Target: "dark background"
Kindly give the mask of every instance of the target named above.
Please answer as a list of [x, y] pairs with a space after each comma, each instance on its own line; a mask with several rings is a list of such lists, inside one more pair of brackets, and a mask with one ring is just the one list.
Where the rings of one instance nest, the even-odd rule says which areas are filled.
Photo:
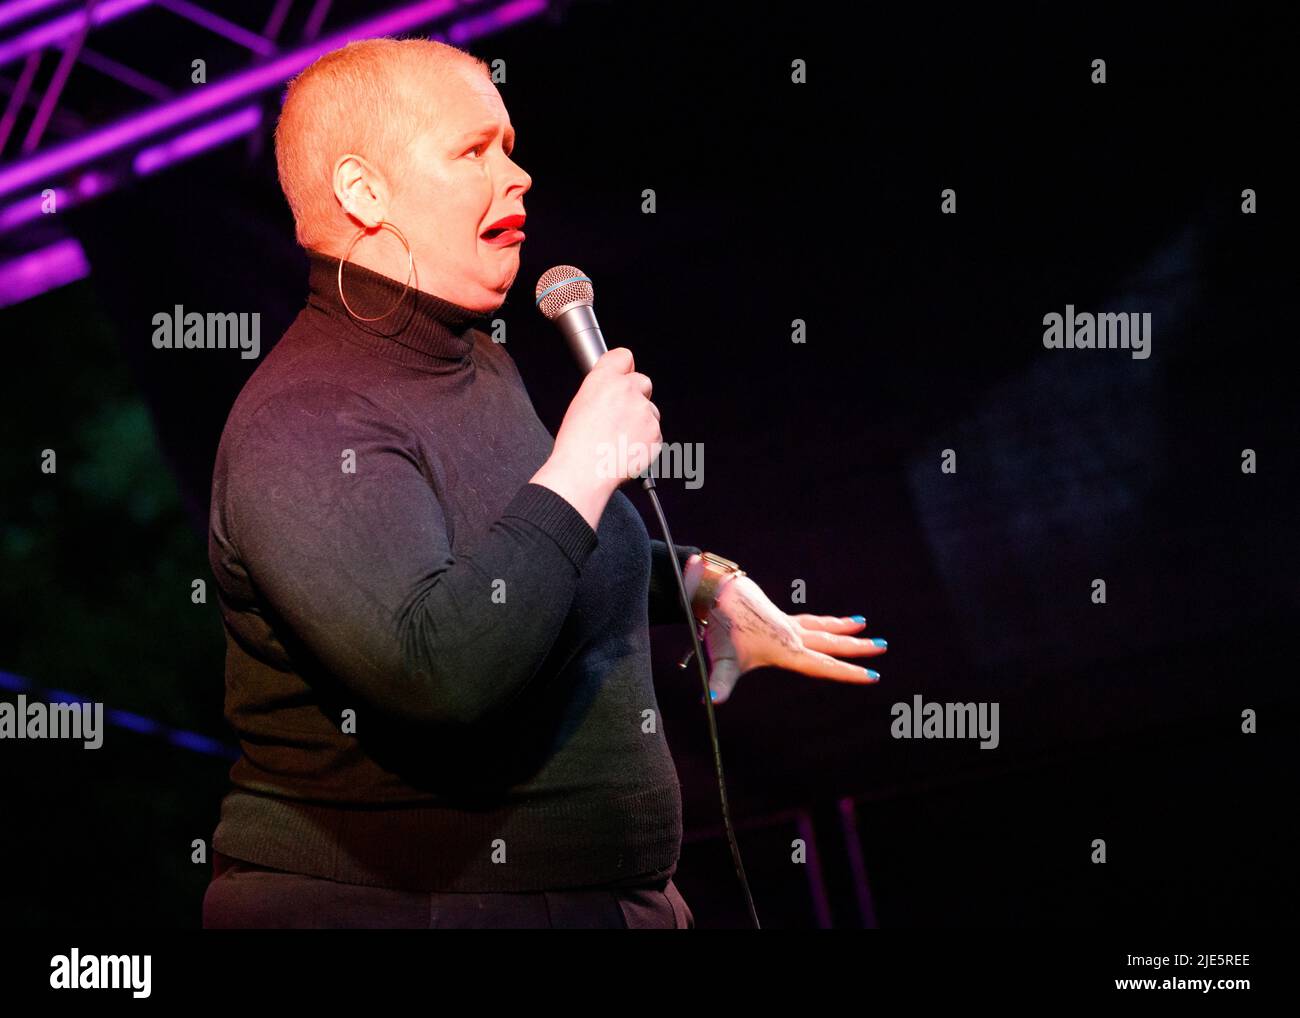
[[[515, 157], [534, 177], [520, 277], [504, 309], [508, 342], [542, 418], [554, 432], [580, 379], [560, 341], [530, 306], [534, 280], [553, 263], [575, 262], [594, 278], [604, 333], [654, 379], [666, 440], [705, 444], [703, 489], [664, 479], [658, 488], [676, 538], [734, 558], [787, 610], [862, 615], [891, 644], [875, 688], [842, 686], [770, 669], [747, 675], [718, 715], [730, 800], [759, 914], [766, 927], [864, 924], [842, 818], [852, 801], [875, 922], [896, 927], [1285, 924], [1297, 889], [1292, 691], [1297, 588], [1294, 252], [1294, 65], [1275, 54], [1277, 27], [1250, 15], [1110, 14], [1090, 4], [1034, 5], [995, 20], [925, 6], [783, 5], [574, 3], [469, 47], [508, 66], [502, 93], [519, 136]], [[224, 644], [205, 554], [208, 483], [224, 416], [255, 363], [230, 352], [154, 351], [151, 315], [174, 304], [261, 312], [263, 355], [303, 303], [306, 273], [265, 130], [34, 228], [78, 237], [92, 262], [92, 277], [0, 313], [6, 360], [0, 502], [0, 670], [230, 744], [221, 709]], [[103, 749], [0, 741], [4, 873], [0, 912], [7, 925], [196, 925], [210, 867], [190, 861], [191, 841], [211, 837], [230, 761], [142, 733], [110, 728]], [[683, 784], [688, 834], [677, 879], [701, 927], [743, 926], [745, 914], [724, 839], [697, 676], [674, 667], [690, 638], [682, 626], [655, 630], [657, 689]], [[890, 706], [920, 693], [929, 701], [998, 701], [1002, 743], [892, 740]], [[1044, 350], [1042, 316], [1070, 303], [1081, 311], [1151, 311], [1154, 352]], [[791, 866], [790, 839], [812, 833], [815, 866]], [[39, 473], [40, 449], [59, 449], [59, 474]], [[830, 913], [819, 913], [809, 878], [824, 879]], [[808, 85], [789, 83], [792, 58], [808, 60]], [[190, 603], [194, 577], [209, 579], [209, 604]], [[957, 189], [958, 215], [939, 214], [944, 187]], [[638, 486], [627, 487], [654, 533], [655, 517]], [[1089, 83], [1093, 58], [1107, 59], [1109, 83]], [[807, 606], [788, 604], [793, 580], [807, 581]], [[1240, 213], [1245, 187], [1259, 193], [1258, 215]], [[790, 342], [791, 319], [807, 320], [807, 344]], [[1090, 863], [1092, 839], [1106, 839], [1108, 863]], [[943, 449], [957, 451], [958, 473], [939, 473]], [[644, 187], [657, 190], [657, 214], [639, 211]], [[1257, 450], [1258, 473], [1241, 473], [1242, 449]], [[1258, 735], [1240, 733], [1246, 708], [1258, 711]], [[1090, 601], [1095, 577], [1107, 580], [1108, 604]], [[233, 21], [263, 5], [223, 5]], [[103, 48], [147, 45], [123, 33]]]

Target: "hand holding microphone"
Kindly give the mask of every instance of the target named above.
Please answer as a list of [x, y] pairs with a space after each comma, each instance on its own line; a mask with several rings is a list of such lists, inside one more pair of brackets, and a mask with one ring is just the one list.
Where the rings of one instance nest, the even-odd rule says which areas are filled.
[[658, 454], [662, 439], [659, 410], [651, 400], [652, 383], [649, 377], [635, 370], [634, 357], [628, 348], [620, 347], [602, 354], [584, 380], [568, 409], [557, 434], [553, 455], [608, 482], [611, 491], [628, 479], [640, 475]]
[[632, 352], [624, 346], [607, 351], [592, 309], [593, 294], [590, 280], [573, 266], [559, 266], [545, 273], [538, 285], [538, 306], [563, 332], [580, 364], [588, 373], [563, 418], [550, 458], [531, 480], [563, 495], [595, 529], [608, 499], [625, 480], [644, 474], [661, 449], [660, 412], [651, 400], [652, 384], [648, 376], [636, 371]]

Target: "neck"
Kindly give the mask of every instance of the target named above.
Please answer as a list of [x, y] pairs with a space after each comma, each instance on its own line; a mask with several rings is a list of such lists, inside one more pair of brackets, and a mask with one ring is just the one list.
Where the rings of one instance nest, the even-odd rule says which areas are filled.
[[466, 361], [475, 343], [475, 334], [490, 313], [471, 309], [417, 287], [414, 277], [407, 286], [404, 260], [400, 279], [350, 260], [342, 265], [342, 298], [340, 294], [339, 257], [308, 248], [310, 304], [348, 337], [377, 353], [419, 367], [448, 370]]
[[[418, 245], [412, 245], [408, 252], [405, 239], [388, 230], [380, 229], [374, 235], [357, 243], [347, 255], [350, 264], [363, 267], [402, 283], [410, 279], [412, 286], [485, 315], [493, 314], [504, 302], [504, 295], [497, 295], [488, 308], [479, 307], [481, 292], [470, 298], [454, 281], [446, 279], [438, 270], [441, 266], [422, 255]], [[342, 248], [333, 253], [342, 256]], [[472, 307], [468, 300], [475, 301]]]

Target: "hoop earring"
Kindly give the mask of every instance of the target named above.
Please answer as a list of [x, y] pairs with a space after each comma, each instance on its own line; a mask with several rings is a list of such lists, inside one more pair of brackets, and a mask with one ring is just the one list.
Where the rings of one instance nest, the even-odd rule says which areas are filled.
[[389, 229], [397, 235], [406, 250], [408, 257], [408, 275], [402, 293], [392, 307], [383, 314], [375, 317], [365, 317], [357, 315], [350, 307], [343, 293], [342, 282], [342, 273], [344, 264], [360, 239], [366, 232], [364, 227], [355, 235], [339, 262], [338, 271], [338, 293], [344, 307], [353, 318], [363, 322], [374, 322], [386, 317], [398, 308], [405, 298], [409, 290], [414, 271], [412, 250], [402, 231], [390, 222], [380, 220], [379, 227]]

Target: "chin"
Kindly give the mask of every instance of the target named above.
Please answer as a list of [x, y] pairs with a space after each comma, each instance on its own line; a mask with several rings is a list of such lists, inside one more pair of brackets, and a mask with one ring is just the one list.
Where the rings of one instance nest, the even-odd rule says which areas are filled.
[[503, 287], [486, 288], [480, 299], [476, 300], [472, 309], [482, 313], [495, 312], [504, 304], [510, 285], [508, 283]]

